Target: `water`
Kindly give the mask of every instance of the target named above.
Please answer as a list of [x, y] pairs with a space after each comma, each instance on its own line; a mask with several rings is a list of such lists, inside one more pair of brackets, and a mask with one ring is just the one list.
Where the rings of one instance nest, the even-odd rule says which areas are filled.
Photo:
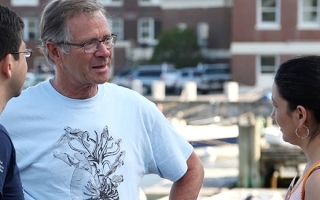
[[[202, 197], [208, 197], [220, 192], [225, 189], [233, 187], [236, 185], [238, 174], [238, 144], [226, 144], [220, 146], [206, 147], [196, 148], [195, 151], [201, 160], [203, 164], [205, 171], [205, 177], [202, 189], [201, 188], [199, 199]], [[168, 195], [172, 184], [169, 180], [162, 179], [156, 175], [147, 175], [142, 179], [141, 187], [147, 196], [147, 200], [154, 200], [159, 199]]]

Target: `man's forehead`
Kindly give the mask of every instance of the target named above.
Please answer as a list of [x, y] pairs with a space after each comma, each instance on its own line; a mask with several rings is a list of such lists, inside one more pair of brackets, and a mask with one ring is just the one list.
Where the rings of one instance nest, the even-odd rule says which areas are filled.
[[91, 14], [89, 15], [86, 13], [75, 15], [71, 18], [69, 18], [66, 22], [66, 24], [69, 30], [71, 35], [74, 37], [80, 38], [95, 37], [109, 36], [110, 34], [110, 28], [107, 20], [103, 14], [95, 12], [94, 16]]

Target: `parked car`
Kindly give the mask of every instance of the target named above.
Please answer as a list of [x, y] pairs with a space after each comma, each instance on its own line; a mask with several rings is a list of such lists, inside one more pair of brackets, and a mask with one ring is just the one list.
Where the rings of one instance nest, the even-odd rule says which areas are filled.
[[188, 68], [183, 68], [178, 70], [178, 78], [175, 87], [175, 93], [179, 95], [181, 94], [182, 89], [183, 89], [186, 82], [190, 81], [195, 82], [198, 86], [201, 80], [202, 75], [203, 71], [195, 67], [186, 67]]
[[223, 90], [223, 86], [226, 81], [231, 81], [230, 65], [225, 63], [220, 63], [222, 64], [205, 64], [200, 67], [199, 67], [202, 71], [202, 75], [201, 80], [197, 86], [198, 90], [202, 92], [200, 93], [206, 94], [211, 91], [222, 90]]
[[25, 81], [23, 85], [22, 89], [25, 89], [33, 85], [36, 78], [36, 75], [35, 74], [31, 72], [27, 72]]
[[129, 82], [127, 75], [129, 75], [132, 71], [132, 69], [126, 69], [122, 70], [114, 76], [112, 80], [111, 81], [111, 82], [120, 86], [126, 87], [130, 87], [129, 86], [128, 80]]
[[153, 81], [163, 81], [165, 85], [167, 93], [174, 90], [178, 75], [177, 74], [177, 70], [171, 65], [163, 64], [161, 65], [150, 65], [142, 66], [131, 72], [127, 77], [131, 81], [129, 81], [127, 86], [125, 87], [131, 88], [133, 80], [139, 80], [142, 82], [143, 88], [143, 93], [144, 95], [149, 94], [152, 92], [152, 85]]

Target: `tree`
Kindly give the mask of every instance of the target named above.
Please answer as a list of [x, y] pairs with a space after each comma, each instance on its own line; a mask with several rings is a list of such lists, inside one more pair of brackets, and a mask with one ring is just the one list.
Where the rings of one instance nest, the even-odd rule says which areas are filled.
[[203, 58], [201, 54], [200, 48], [197, 43], [197, 37], [195, 32], [192, 28], [187, 28], [182, 30], [176, 27], [171, 30], [168, 30], [161, 33], [158, 38], [158, 43], [155, 47], [152, 57], [150, 61], [159, 63], [160, 62], [165, 62], [174, 64], [178, 68], [197, 66], [198, 63], [203, 61]]

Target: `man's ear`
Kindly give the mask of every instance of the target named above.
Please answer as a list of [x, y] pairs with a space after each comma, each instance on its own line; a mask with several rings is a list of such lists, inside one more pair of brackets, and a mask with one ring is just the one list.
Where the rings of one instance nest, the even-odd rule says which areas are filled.
[[8, 78], [10, 78], [12, 75], [12, 69], [13, 65], [12, 61], [14, 60], [13, 56], [11, 54], [7, 54], [0, 62], [0, 71], [2, 75]]
[[46, 46], [49, 56], [56, 62], [59, 62], [59, 59], [61, 59], [60, 52], [58, 49], [58, 45], [50, 41], [47, 41]]

